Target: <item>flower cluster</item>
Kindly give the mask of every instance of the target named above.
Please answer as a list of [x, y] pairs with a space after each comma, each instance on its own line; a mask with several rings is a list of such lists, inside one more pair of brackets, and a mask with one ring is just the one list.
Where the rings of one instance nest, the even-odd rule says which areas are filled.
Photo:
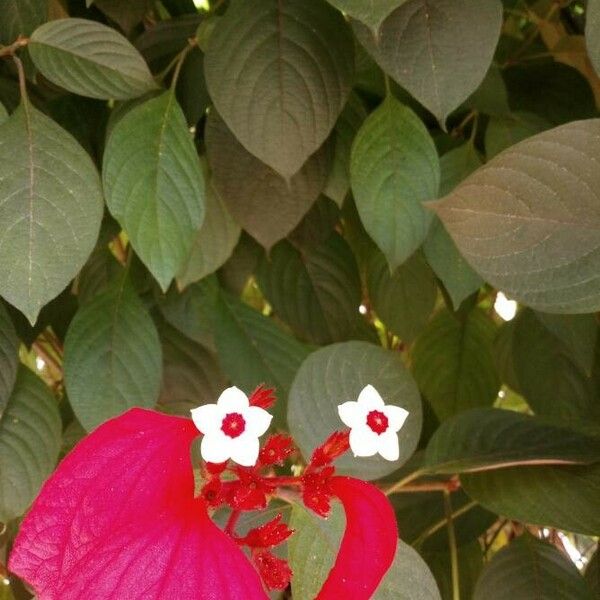
[[[340, 407], [341, 418], [352, 427], [351, 431], [335, 432], [315, 451], [300, 475], [284, 476], [275, 472], [298, 454], [292, 439], [284, 433], [271, 434], [260, 448], [259, 439], [272, 423], [267, 409], [275, 402], [273, 391], [260, 386], [249, 398], [238, 388], [227, 388], [216, 403], [193, 409], [191, 420], [136, 408], [100, 426], [75, 447], [44, 486], [21, 527], [9, 560], [9, 568], [32, 586], [40, 600], [157, 600], [170, 597], [208, 600], [265, 599], [269, 590], [288, 588], [293, 574], [287, 562], [272, 551], [294, 534], [280, 515], [240, 536], [236, 530], [242, 512], [264, 509], [273, 497], [296, 498], [320, 516], [328, 516], [333, 501], [340, 501], [346, 513], [346, 526], [337, 558], [317, 598], [321, 600], [370, 598], [393, 561], [397, 540], [396, 522], [390, 504], [378, 488], [361, 480], [337, 475], [334, 462], [351, 447], [356, 455], [366, 455], [364, 433], [354, 434], [366, 425], [381, 441], [387, 431], [397, 431], [406, 417], [379, 401], [373, 403], [373, 388], [361, 395], [354, 410], [347, 402]], [[190, 450], [199, 430], [202, 434], [200, 474], [201, 486], [196, 484]], [[225, 509], [229, 514], [226, 526], [221, 530], [210, 516]], [[387, 441], [369, 445], [389, 458], [393, 453]]]

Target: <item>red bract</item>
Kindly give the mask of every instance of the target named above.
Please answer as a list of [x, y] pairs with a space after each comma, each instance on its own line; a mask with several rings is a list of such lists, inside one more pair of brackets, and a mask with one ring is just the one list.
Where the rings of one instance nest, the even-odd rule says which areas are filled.
[[259, 385], [255, 390], [249, 397], [249, 402], [251, 406], [256, 406], [262, 408], [266, 410], [273, 406], [276, 401], [274, 390], [270, 388], [267, 388], [263, 385]]
[[330, 573], [316, 600], [364, 600], [371, 598], [393, 561], [395, 555], [398, 535], [395, 517], [392, 507], [383, 493], [373, 485], [353, 478], [336, 476], [330, 480], [331, 492], [342, 502], [346, 516], [346, 528], [336, 560]]
[[330, 500], [333, 493], [330, 486], [330, 481], [335, 471], [332, 466], [325, 468], [318, 472], [312, 472], [308, 471], [302, 478], [302, 496], [304, 504], [320, 516], [325, 517], [329, 514], [330, 508]]
[[289, 529], [286, 524], [281, 522], [282, 516], [280, 513], [274, 519], [263, 525], [249, 531], [245, 537], [239, 539], [238, 543], [257, 548], [267, 548], [276, 546], [284, 542], [294, 531]]
[[32, 585], [41, 600], [162, 600], [169, 598], [216, 600], [239, 598], [253, 600], [266, 599], [258, 574], [236, 544], [209, 519], [204, 501], [193, 497], [194, 485], [189, 446], [198, 433], [190, 420], [134, 409], [100, 427], [78, 445], [62, 463], [44, 487], [24, 521], [10, 557], [9, 568]]
[[330, 464], [349, 449], [349, 438], [350, 430], [343, 432], [335, 432], [329, 436], [325, 443], [315, 449], [311, 457], [310, 466], [316, 468]]
[[269, 551], [262, 551], [253, 554], [253, 560], [257, 567], [266, 586], [271, 590], [281, 590], [286, 589], [292, 576], [292, 572], [287, 562], [277, 557]]
[[259, 464], [263, 466], [282, 465], [287, 458], [294, 452], [294, 444], [292, 438], [283, 434], [275, 434], [268, 438], [264, 446], [260, 451], [259, 456]]

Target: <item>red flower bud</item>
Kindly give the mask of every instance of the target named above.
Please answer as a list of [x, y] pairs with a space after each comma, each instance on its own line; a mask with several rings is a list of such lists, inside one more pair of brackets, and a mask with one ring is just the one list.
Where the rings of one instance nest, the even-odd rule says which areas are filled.
[[259, 457], [259, 463], [263, 466], [282, 465], [287, 458], [294, 452], [294, 443], [291, 437], [283, 434], [277, 434], [269, 437], [260, 452]]
[[253, 559], [261, 577], [266, 586], [269, 590], [283, 590], [287, 588], [292, 576], [292, 572], [287, 562], [277, 557], [269, 551], [262, 551], [254, 554]]
[[262, 384], [260, 384], [249, 397], [249, 404], [252, 406], [256, 406], [262, 408], [266, 410], [273, 406], [276, 401], [276, 397], [273, 388], [267, 388]]
[[286, 524], [281, 522], [282, 516], [280, 513], [274, 519], [259, 527], [250, 530], [245, 537], [238, 539], [238, 543], [257, 548], [267, 548], [276, 546], [282, 543], [293, 534], [293, 530], [289, 529]]
[[330, 464], [349, 449], [349, 430], [342, 432], [335, 432], [329, 436], [323, 444], [314, 450], [311, 458], [310, 465], [311, 467], [316, 468]]

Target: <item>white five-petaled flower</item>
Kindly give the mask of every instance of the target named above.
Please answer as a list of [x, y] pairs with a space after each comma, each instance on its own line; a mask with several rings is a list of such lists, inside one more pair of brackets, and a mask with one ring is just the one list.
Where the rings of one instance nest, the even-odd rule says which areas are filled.
[[259, 442], [258, 438], [266, 432], [272, 420], [272, 415], [262, 408], [255, 406], [250, 406], [248, 396], [238, 388], [234, 386], [223, 391], [219, 397], [216, 404], [207, 404], [191, 410], [192, 420], [204, 437], [201, 444], [201, 455], [205, 461], [213, 463], [221, 463], [230, 459], [243, 466], [255, 466], [259, 453]]
[[371, 385], [366, 385], [360, 393], [357, 401], [348, 401], [338, 406], [338, 411], [341, 419], [351, 430], [349, 438], [350, 447], [355, 456], [366, 457], [373, 456], [378, 453], [387, 460], [392, 461], [399, 460], [399, 445], [397, 432], [401, 429], [409, 413], [403, 408], [392, 405], [386, 405], [377, 390]]

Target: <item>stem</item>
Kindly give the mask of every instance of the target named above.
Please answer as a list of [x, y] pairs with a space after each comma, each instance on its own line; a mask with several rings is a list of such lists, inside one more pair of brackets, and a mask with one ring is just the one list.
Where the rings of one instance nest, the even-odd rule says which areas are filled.
[[423, 470], [417, 470], [399, 481], [388, 488], [388, 489], [383, 492], [388, 496], [398, 492], [409, 483], [413, 481], [425, 473]]
[[418, 483], [411, 485], [405, 485], [393, 492], [387, 491], [385, 495], [390, 495], [390, 493], [412, 493], [433, 492], [437, 491], [450, 493], [457, 490], [459, 487], [454, 481], [450, 480], [451, 481], [439, 482], [430, 482]]
[[392, 96], [390, 80], [389, 76], [386, 74], [384, 74], [384, 80], [385, 84], [386, 96]]
[[[415, 547], [420, 547], [427, 538], [434, 534], [445, 526], [447, 522], [446, 517], [428, 528], [416, 539], [412, 545]], [[475, 500], [466, 504], [452, 513], [452, 519], [454, 520], [461, 516], [479, 504]]]
[[16, 41], [9, 45], [5, 46], [0, 46], [0, 57], [12, 57], [19, 48], [25, 47], [29, 43], [29, 39], [23, 36], [19, 36]]
[[26, 112], [28, 108], [28, 98], [26, 86], [26, 78], [22, 62], [16, 55], [12, 55], [13, 60], [15, 63], [17, 68], [19, 80], [19, 87], [22, 101], [24, 105]]
[[264, 479], [273, 484], [277, 486], [296, 486], [301, 485], [302, 482], [300, 477], [286, 476], [277, 476], [273, 477], [265, 477]]
[[186, 58], [189, 53], [197, 44], [196, 40], [193, 38], [188, 39], [188, 45], [183, 49], [178, 58], [175, 69], [173, 77], [171, 83], [171, 88], [175, 89], [179, 76], [182, 66]]
[[444, 505], [448, 532], [451, 562], [453, 600], [460, 600], [460, 590], [459, 579], [458, 558], [457, 545], [453, 518], [451, 498], [449, 491], [444, 491]]
[[224, 532], [233, 537], [236, 525], [241, 515], [241, 510], [233, 510], [230, 515], [228, 520]]

